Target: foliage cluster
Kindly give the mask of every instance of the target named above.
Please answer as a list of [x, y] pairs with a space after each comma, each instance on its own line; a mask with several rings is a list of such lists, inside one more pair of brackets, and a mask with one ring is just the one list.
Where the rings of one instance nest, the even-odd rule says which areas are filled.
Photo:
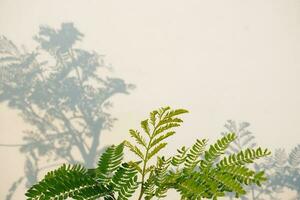
[[[106, 200], [111, 200], [116, 199], [121, 200], [129, 199], [135, 192], [139, 188], [138, 200], [143, 198], [147, 200], [166, 197], [168, 189], [175, 189], [181, 195], [181, 199], [215, 199], [225, 196], [228, 192], [233, 193], [238, 197], [246, 194], [245, 186], [250, 185], [255, 185], [260, 186], [266, 179], [264, 171], [255, 171], [248, 167], [249, 164], [253, 163], [258, 159], [269, 155], [271, 151], [259, 147], [255, 149], [249, 148], [230, 154], [225, 154], [230, 144], [234, 142], [237, 137], [235, 133], [228, 133], [214, 143], [208, 146], [208, 141], [205, 139], [199, 139], [189, 148], [184, 146], [177, 150], [177, 154], [171, 157], [159, 156], [155, 157], [159, 152], [167, 146], [166, 139], [175, 134], [174, 129], [182, 124], [181, 115], [187, 113], [187, 110], [179, 109], [174, 110], [169, 107], [164, 107], [151, 112], [149, 118], [141, 121], [141, 130], [130, 130], [129, 133], [135, 142], [125, 141], [118, 145], [113, 145], [107, 148], [100, 158], [96, 169], [86, 169], [82, 166], [78, 165], [64, 165], [57, 169], [49, 173], [38, 183], [32, 186], [26, 193], [28, 200], [57, 199], [62, 199], [71, 198], [80, 200], [83, 199], [97, 199], [102, 198]], [[137, 156], [138, 160], [127, 162], [123, 161], [124, 148], [127, 148]]]

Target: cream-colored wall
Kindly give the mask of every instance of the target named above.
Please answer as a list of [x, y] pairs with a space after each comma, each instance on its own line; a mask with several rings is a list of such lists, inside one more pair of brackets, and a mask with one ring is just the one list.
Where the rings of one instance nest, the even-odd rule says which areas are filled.
[[[25, 0], [0, 0], [0, 32], [16, 43], [25, 45], [29, 48], [34, 45], [32, 38], [41, 24], [57, 27], [63, 22], [74, 22], [80, 31], [85, 34], [83, 46], [106, 55], [106, 61], [110, 62], [114, 68], [113, 75], [124, 78], [128, 82], [134, 83], [137, 87], [129, 96], [115, 96], [112, 114], [119, 119], [110, 134], [104, 134], [101, 141], [102, 146], [125, 139], [129, 128], [138, 127], [138, 122], [146, 116], [150, 110], [164, 105], [187, 108], [192, 112], [186, 117], [184, 126], [180, 129], [168, 148], [170, 154], [179, 145], [192, 143], [195, 138], [202, 137], [214, 139], [224, 130], [223, 125], [227, 119], [243, 120], [252, 123], [251, 130], [255, 133], [260, 145], [273, 149], [280, 147], [289, 149], [300, 143], [300, 89], [300, 1], [296, 0], [212, 0], [208, 1], [194, 0], [185, 1], [173, 0], [154, 0], [150, 1], [134, 0], [119, 1], [89, 0]], [[23, 173], [23, 157], [16, 149], [0, 147], [1, 166], [0, 164], [0, 199], [2, 199], [12, 181]], [[2, 135], [0, 143], [17, 143], [21, 141], [22, 131], [26, 126], [16, 112], [0, 104], [0, 131]], [[21, 189], [14, 199], [24, 199]]]

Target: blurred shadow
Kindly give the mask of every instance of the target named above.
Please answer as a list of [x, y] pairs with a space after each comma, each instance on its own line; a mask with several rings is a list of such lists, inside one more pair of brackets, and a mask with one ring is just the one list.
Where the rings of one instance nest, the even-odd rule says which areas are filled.
[[296, 199], [300, 199], [300, 145], [297, 145], [297, 146], [293, 148], [291, 152], [287, 154], [284, 149], [279, 149], [275, 150], [274, 155], [268, 159], [267, 159], [265, 163], [263, 163], [263, 167], [268, 168], [268, 170], [270, 174], [268, 184], [270, 188], [272, 188], [273, 191], [277, 191], [281, 192], [285, 189], [289, 189], [295, 192], [296, 192]]
[[[38, 173], [43, 170], [65, 162], [72, 163], [80, 163], [88, 167], [93, 167], [101, 150], [99, 146], [100, 136], [103, 131], [111, 128], [115, 119], [109, 113], [109, 109], [112, 105], [110, 99], [117, 94], [128, 94], [129, 90], [135, 87], [130, 84], [126, 84], [124, 80], [107, 76], [109, 69], [104, 62], [102, 56], [92, 51], [87, 51], [76, 47], [78, 42], [82, 40], [83, 34], [76, 29], [72, 23], [63, 23], [59, 30], [45, 26], [41, 26], [39, 32], [34, 38], [38, 44], [35, 50], [28, 51], [23, 48], [19, 48], [12, 42], [5, 37], [0, 37], [0, 102], [5, 102], [11, 108], [18, 110], [26, 123], [31, 124], [33, 128], [24, 132], [23, 140], [24, 144], [20, 145], [20, 152], [26, 156], [24, 177], [17, 180], [11, 187], [6, 199], [11, 199], [18, 186], [24, 178], [27, 187], [37, 182]], [[41, 166], [45, 162], [50, 165]]]
[[[284, 149], [279, 149], [275, 150], [272, 156], [267, 158], [258, 164], [254, 164], [254, 171], [259, 171], [264, 170], [268, 179], [263, 185], [262, 187], [252, 186], [246, 188], [248, 195], [239, 199], [246, 200], [264, 200], [266, 199], [279, 200], [278, 193], [282, 192], [286, 189], [289, 189], [297, 193], [296, 199], [300, 199], [300, 144], [293, 149], [289, 155], [287, 155]], [[257, 144], [254, 134], [248, 130], [250, 123], [246, 122], [242, 122], [238, 124], [232, 120], [228, 120], [226, 124], [225, 123], [226, 132], [220, 133], [223, 135], [229, 132], [232, 132], [236, 133], [237, 137], [233, 144], [230, 145], [229, 150], [225, 153], [236, 153], [243, 149], [252, 148], [256, 148]], [[234, 199], [234, 194], [230, 194], [230, 199]]]

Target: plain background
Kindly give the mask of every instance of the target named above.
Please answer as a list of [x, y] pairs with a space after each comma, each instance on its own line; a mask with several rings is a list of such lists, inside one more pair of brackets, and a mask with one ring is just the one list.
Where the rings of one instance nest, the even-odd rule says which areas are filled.
[[[111, 112], [118, 119], [112, 131], [103, 135], [100, 142], [103, 146], [120, 141], [128, 137], [127, 130], [138, 126], [140, 120], [145, 118], [151, 110], [164, 105], [187, 108], [191, 113], [185, 117], [185, 123], [178, 133], [171, 141], [166, 152], [173, 153], [177, 147], [183, 144], [189, 145], [197, 138], [216, 139], [224, 129], [223, 125], [228, 118], [240, 121], [247, 121], [251, 123], [251, 131], [255, 133], [259, 145], [273, 149], [281, 147], [288, 150], [300, 142], [300, 89], [300, 0], [211, 0], [207, 1], [195, 0], [182, 1], [170, 0], [154, 0], [150, 1], [134, 0], [119, 1], [89, 0], [48, 0], [0, 0], [0, 34], [4, 35], [19, 45], [23, 44], [29, 48], [34, 47], [32, 36], [36, 34], [40, 25], [47, 25], [59, 28], [62, 22], [74, 22], [75, 26], [85, 35], [83, 42], [84, 47], [106, 55], [106, 61], [112, 64], [114, 70], [112, 74], [138, 86], [130, 95], [114, 97], [114, 106]], [[17, 149], [0, 147], [1, 162], [0, 169], [0, 199], [3, 199], [10, 184], [23, 173], [23, 165], [24, 159]], [[27, 126], [18, 115], [18, 113], [0, 104], [0, 128], [1, 136], [0, 143], [21, 143], [22, 132]], [[14, 199], [24, 199], [24, 190], [19, 190]]]

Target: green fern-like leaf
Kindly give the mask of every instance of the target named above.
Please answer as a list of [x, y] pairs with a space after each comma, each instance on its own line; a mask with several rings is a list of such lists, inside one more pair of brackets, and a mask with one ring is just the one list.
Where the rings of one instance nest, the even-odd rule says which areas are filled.
[[129, 130], [131, 137], [135, 138], [136, 142], [146, 148], [146, 139], [136, 130], [131, 130], [133, 129]]
[[237, 154], [232, 154], [224, 158], [216, 165], [220, 167], [226, 166], [241, 165], [243, 165], [255, 162], [254, 161], [254, 160], [259, 159], [266, 156], [270, 155], [270, 151], [267, 149], [262, 150], [260, 147], [256, 149], [247, 149], [243, 151], [238, 152]]
[[138, 165], [143, 161], [138, 161], [140, 162], [132, 162], [130, 163], [132, 167], [133, 167], [141, 174], [142, 174], [142, 170], [140, 166]]
[[155, 137], [160, 134], [164, 132], [173, 128], [178, 127], [181, 125], [178, 123], [170, 122], [172, 123], [168, 123], [159, 127], [153, 134], [153, 137]]
[[237, 195], [238, 196], [246, 194], [246, 192], [239, 182], [232, 178], [233, 177], [229, 174], [225, 174], [219, 173], [214, 176], [214, 180], [218, 181], [223, 187], [225, 186], [230, 191], [232, 191], [236, 193]]
[[148, 155], [147, 158], [147, 160], [149, 160], [161, 150], [168, 144], [166, 143], [161, 143], [156, 146], [154, 148]]
[[223, 174], [227, 174], [231, 176], [236, 180], [241, 183], [247, 185], [254, 184], [261, 185], [261, 182], [266, 181], [266, 177], [264, 175], [264, 171], [256, 172], [244, 166], [234, 165], [230, 166], [224, 166], [220, 168], [215, 169], [220, 171], [219, 172]]
[[190, 178], [186, 178], [179, 181], [175, 180], [177, 181], [177, 184], [174, 185], [174, 189], [176, 189], [176, 191], [180, 193], [181, 197], [181, 199], [187, 200], [192, 199], [198, 200], [209, 196], [205, 193], [208, 188], [205, 182], [197, 181], [195, 181], [195, 177], [205, 180], [205, 178], [200, 174], [198, 174], [194, 176], [192, 175], [188, 177]]
[[84, 197], [93, 199], [93, 197], [97, 197], [104, 196], [108, 195], [109, 191], [105, 187], [101, 187], [101, 185], [97, 184], [93, 178], [89, 176], [86, 169], [79, 165], [73, 165], [75, 166], [67, 165], [63, 165], [58, 169], [54, 171], [49, 172], [44, 178], [44, 179], [37, 184], [33, 185], [27, 192], [26, 195], [28, 200], [56, 199], [65, 199], [69, 198], [80, 199], [84, 196]]
[[167, 113], [166, 116], [167, 118], [171, 118], [182, 114], [188, 113], [188, 111], [184, 109], [175, 109], [177, 110], [172, 110]]
[[113, 172], [116, 171], [122, 162], [123, 156], [124, 143], [120, 143], [122, 144], [116, 146], [112, 145], [112, 146], [107, 148], [100, 158], [98, 164], [96, 171], [97, 177], [101, 183], [105, 184], [109, 183], [113, 175]]
[[157, 163], [154, 169], [150, 175], [145, 185], [145, 192], [146, 196], [145, 199], [150, 199], [155, 196], [159, 198], [162, 198], [166, 196], [166, 193], [169, 188], [164, 186], [167, 181], [168, 175], [169, 172], [168, 172], [171, 161], [171, 158], [167, 159], [164, 158], [166, 157], [158, 157], [157, 159]]
[[176, 167], [180, 166], [182, 164], [186, 161], [186, 155], [188, 151], [184, 145], [182, 148], [177, 150], [178, 154], [172, 157], [171, 164]]
[[193, 170], [195, 167], [199, 162], [199, 158], [200, 156], [204, 151], [207, 144], [207, 140], [203, 139], [204, 140], [197, 140], [196, 142], [191, 148], [188, 153], [186, 157], [185, 168], [189, 170]]
[[127, 163], [123, 163], [116, 172], [112, 179], [112, 184], [114, 192], [116, 192], [118, 195], [118, 200], [126, 200], [131, 197], [133, 193], [134, 193], [138, 186], [137, 183], [137, 170], [131, 165]]
[[175, 131], [172, 131], [168, 132], [166, 134], [162, 135], [161, 136], [154, 139], [152, 143], [151, 141], [150, 148], [151, 148], [158, 144], [167, 138], [175, 134]]
[[223, 154], [230, 144], [230, 143], [234, 141], [236, 137], [234, 133], [230, 133], [226, 135], [225, 135], [214, 144], [210, 146], [210, 148], [206, 151], [204, 153], [204, 157], [205, 159], [200, 162], [202, 168], [204, 168], [210, 166], [219, 156]]
[[145, 156], [142, 151], [143, 150], [140, 150], [137, 146], [132, 144], [128, 141], [125, 141], [125, 146], [129, 148], [129, 150], [139, 157], [141, 160], [145, 160]]
[[141, 126], [145, 133], [149, 136], [150, 136], [150, 129], [148, 121], [148, 119], [145, 120], [144, 119], [141, 123]]

